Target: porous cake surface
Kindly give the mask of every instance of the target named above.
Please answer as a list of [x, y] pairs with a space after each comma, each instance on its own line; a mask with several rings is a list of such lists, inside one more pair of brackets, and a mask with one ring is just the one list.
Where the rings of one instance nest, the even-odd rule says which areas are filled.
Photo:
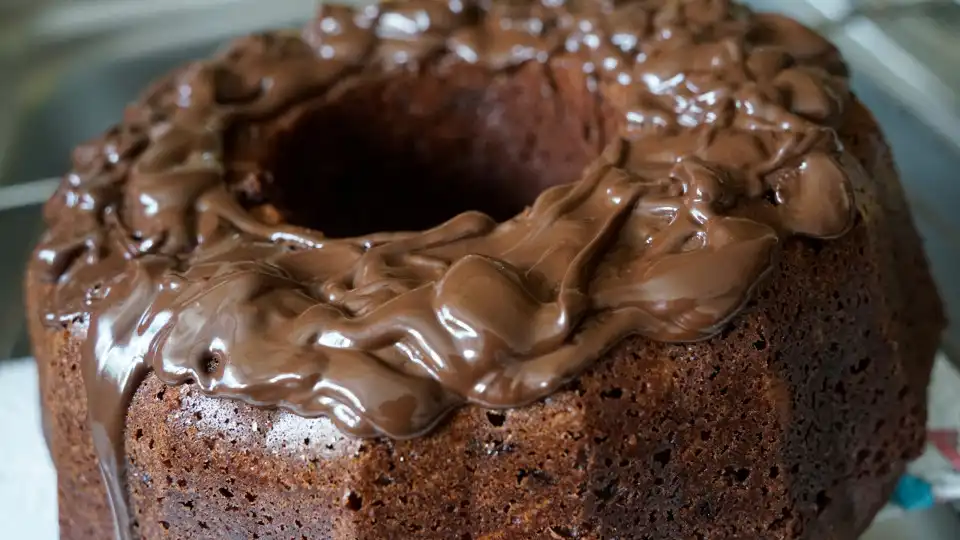
[[51, 451], [58, 470], [62, 538], [856, 538], [885, 501], [904, 465], [922, 447], [926, 385], [944, 317], [886, 145], [873, 119], [847, 88], [846, 71], [833, 46], [793, 21], [717, 0], [629, 2], [392, 2], [356, 9], [328, 6], [301, 32], [279, 31], [240, 39], [213, 57], [166, 76], [128, 108], [120, 125], [75, 152], [75, 166], [45, 210], [50, 227], [28, 269], [28, 305]]

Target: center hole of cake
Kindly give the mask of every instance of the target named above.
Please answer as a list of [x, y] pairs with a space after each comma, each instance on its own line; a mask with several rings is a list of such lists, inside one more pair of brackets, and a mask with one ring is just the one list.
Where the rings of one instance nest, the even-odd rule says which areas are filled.
[[450, 68], [441, 73], [402, 73], [383, 80], [355, 85], [333, 97], [305, 104], [278, 121], [270, 138], [273, 149], [266, 165], [270, 173], [264, 196], [280, 210], [286, 221], [318, 230], [330, 237], [350, 237], [382, 231], [422, 230], [438, 225], [460, 213], [471, 210], [481, 211], [502, 222], [529, 206], [546, 187], [576, 181], [585, 165], [598, 154], [603, 143], [603, 129], [594, 98], [576, 78], [560, 86], [541, 65], [531, 64], [508, 76], [497, 76], [474, 66]]

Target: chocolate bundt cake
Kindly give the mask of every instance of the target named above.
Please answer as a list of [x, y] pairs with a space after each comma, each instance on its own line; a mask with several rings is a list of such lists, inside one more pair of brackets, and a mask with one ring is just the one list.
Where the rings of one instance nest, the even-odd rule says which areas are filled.
[[304, 30], [251, 35], [158, 81], [106, 135], [75, 150], [74, 167], [44, 210], [49, 226], [29, 266], [28, 306], [50, 450], [58, 470], [61, 538], [528, 539], [854, 539], [865, 529], [924, 440], [926, 388], [944, 317], [885, 142], [872, 117], [849, 91], [845, 66], [833, 46], [796, 22], [719, 0], [414, 0], [360, 7], [324, 6]]

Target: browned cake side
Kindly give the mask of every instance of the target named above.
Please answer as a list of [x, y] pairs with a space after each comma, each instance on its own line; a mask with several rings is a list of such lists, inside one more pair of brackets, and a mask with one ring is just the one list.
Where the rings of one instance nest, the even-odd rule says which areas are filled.
[[[456, 538], [712, 538], [855, 539], [883, 504], [906, 461], [918, 453], [923, 439], [926, 385], [942, 320], [940, 306], [886, 146], [871, 116], [859, 104], [851, 108], [840, 132], [845, 145], [861, 160], [874, 182], [857, 194], [861, 218], [853, 231], [836, 241], [789, 240], [773, 272], [744, 311], [722, 335], [697, 344], [669, 345], [634, 337], [621, 344], [570, 388], [530, 407], [500, 413], [465, 407], [431, 436], [404, 442], [364, 441], [344, 437], [325, 419], [306, 420], [288, 413], [258, 410], [237, 402], [203, 397], [191, 385], [169, 388], [151, 375], [137, 392], [127, 420], [128, 483], [136, 525], [142, 538]], [[526, 67], [512, 79], [502, 78], [459, 108], [404, 119], [381, 144], [397, 145], [435, 129], [422, 145], [395, 146], [397, 156], [424, 158], [458, 152], [461, 164], [495, 163], [491, 178], [542, 178], [541, 166], [573, 177], [598, 151], [605, 127], [587, 99], [576, 97], [582, 81], [570, 81], [562, 106], [536, 98], [546, 80], [540, 67]], [[60, 332], [44, 329], [33, 315], [32, 333], [40, 369], [48, 439], [57, 468], [62, 538], [108, 539], [113, 527], [86, 424], [86, 400], [78, 366], [78, 347], [86, 332], [82, 322]], [[382, 112], [417, 99], [400, 78], [380, 94]], [[495, 103], [509, 122], [503, 132], [469, 123], [488, 116]], [[460, 148], [437, 148], [444, 129], [472, 135]], [[520, 189], [520, 202], [540, 188], [524, 184], [496, 192], [504, 198]], [[42, 290], [33, 278], [29, 310], [36, 315]], [[491, 81], [464, 76], [459, 84], [484, 88]], [[254, 184], [245, 188], [251, 198], [270, 188]], [[302, 221], [324, 218], [300, 214]]]

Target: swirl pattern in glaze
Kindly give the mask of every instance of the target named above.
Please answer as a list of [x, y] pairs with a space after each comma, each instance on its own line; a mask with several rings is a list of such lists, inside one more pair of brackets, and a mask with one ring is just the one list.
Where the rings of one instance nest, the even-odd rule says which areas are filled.
[[[73, 169], [45, 210], [50, 227], [33, 261], [53, 285], [45, 306], [51, 325], [79, 319], [90, 322], [83, 363], [91, 426], [121, 537], [128, 535], [120, 453], [126, 403], [147, 371], [169, 384], [194, 383], [211, 395], [288, 409], [304, 416], [329, 416], [343, 431], [359, 436], [415, 437], [431, 430], [451, 409], [467, 403], [494, 408], [519, 407], [555, 392], [630, 333], [666, 341], [702, 340], [721, 330], [771, 268], [780, 242], [793, 234], [826, 239], [844, 234], [855, 220], [854, 186], [863, 173], [833, 132], [850, 97], [842, 64], [832, 46], [795, 22], [752, 12], [723, 0], [505, 1], [416, 0], [355, 8], [328, 6], [301, 32], [271, 32], [239, 40], [214, 58], [188, 66], [160, 82], [128, 110], [121, 125], [75, 152]], [[224, 136], [233, 126], [268, 119], [349, 79], [356, 82], [422, 66], [467, 63], [502, 72], [529, 62], [556, 62], [587, 74], [588, 86], [618, 113], [621, 131], [577, 182], [549, 188], [525, 211], [501, 224], [479, 212], [466, 212], [430, 230], [330, 239], [317, 230], [259, 222], [228, 190]]]

